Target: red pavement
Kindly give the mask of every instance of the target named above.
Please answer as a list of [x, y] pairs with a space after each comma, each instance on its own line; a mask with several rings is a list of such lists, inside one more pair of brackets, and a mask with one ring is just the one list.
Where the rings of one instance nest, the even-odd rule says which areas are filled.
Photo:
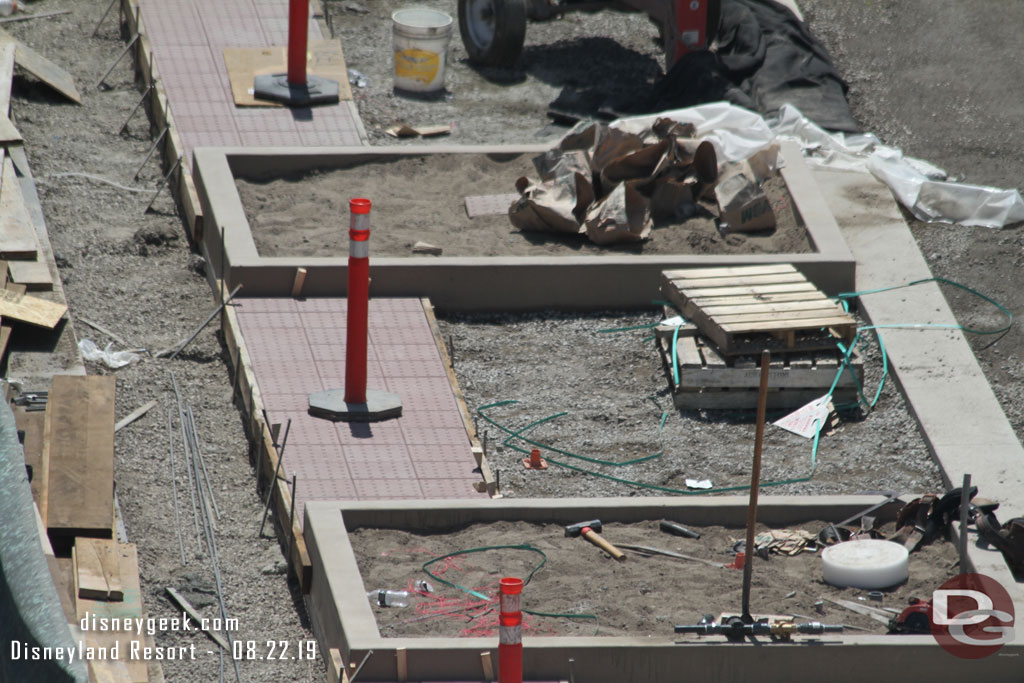
[[[289, 2], [285, 0], [140, 0], [140, 11], [144, 29], [150, 40], [159, 77], [169, 100], [172, 115], [185, 149], [187, 166], [191, 167], [192, 148], [206, 146], [331, 146], [361, 144], [355, 118], [350, 107], [344, 103], [303, 109], [297, 118], [288, 108], [239, 108], [234, 105], [222, 51], [224, 47], [266, 47], [287, 45]], [[317, 24], [309, 20], [309, 39], [323, 38]]]
[[487, 496], [476, 492], [472, 484], [481, 480], [461, 417], [422, 305], [418, 299], [370, 299], [367, 387], [396, 392], [403, 400], [403, 416], [395, 420], [366, 424], [335, 423], [307, 415], [308, 393], [343, 388], [347, 307], [345, 299], [245, 299], [237, 300], [236, 310], [241, 331], [251, 358], [264, 405], [272, 422], [292, 421], [282, 466], [288, 479], [297, 474], [296, 517], [302, 520], [302, 506], [306, 500], [459, 498]]

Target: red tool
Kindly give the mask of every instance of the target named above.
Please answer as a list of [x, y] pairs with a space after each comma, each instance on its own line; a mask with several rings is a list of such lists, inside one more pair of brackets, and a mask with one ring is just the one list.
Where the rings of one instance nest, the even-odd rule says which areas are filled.
[[524, 467], [530, 470], [544, 470], [548, 469], [548, 465], [546, 461], [541, 458], [539, 449], [535, 448], [532, 449], [529, 457], [522, 460]]
[[891, 620], [889, 627], [890, 633], [909, 634], [931, 634], [932, 612], [932, 600], [925, 601], [912, 597], [909, 601], [909, 606]]
[[565, 529], [565, 536], [570, 537], [582, 536], [588, 541], [602, 549], [618, 561], [623, 561], [627, 558], [624, 553], [599, 535], [599, 532], [602, 528], [602, 522], [598, 519], [588, 521], [566, 526]]

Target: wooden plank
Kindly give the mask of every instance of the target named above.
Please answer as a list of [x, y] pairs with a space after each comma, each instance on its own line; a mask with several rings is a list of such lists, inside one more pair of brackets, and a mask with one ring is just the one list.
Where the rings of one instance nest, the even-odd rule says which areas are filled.
[[114, 429], [115, 433], [124, 427], [127, 426], [144, 415], [157, 405], [158, 401], [154, 399], [141, 406], [128, 415], [123, 418], [115, 424]]
[[204, 620], [192, 604], [173, 587], [168, 586], [164, 588], [172, 600], [172, 601], [185, 611], [197, 627], [228, 653], [232, 652], [231, 648], [227, 640], [218, 632], [208, 629], [203, 628]]
[[124, 598], [120, 575], [119, 562], [115, 540], [107, 539], [96, 539], [85, 537], [78, 537], [75, 542], [73, 553], [76, 558], [77, 592], [78, 597], [101, 600], [120, 601]]
[[702, 310], [707, 314], [716, 317], [728, 315], [742, 314], [750, 312], [786, 312], [819, 310], [827, 312], [845, 312], [839, 305], [827, 299], [826, 298], [778, 303], [765, 303], [723, 304], [701, 305]]
[[772, 274], [740, 276], [674, 279], [670, 281], [682, 291], [699, 288], [774, 285], [792, 283], [807, 283], [806, 277], [799, 273], [789, 273], [785, 274]]
[[36, 259], [38, 251], [38, 241], [33, 223], [27, 209], [13, 163], [8, 157], [4, 156], [0, 178], [0, 256], [11, 258]]
[[46, 522], [51, 535], [111, 537], [113, 513], [114, 409], [115, 379], [111, 376], [81, 376], [57, 375], [53, 379], [47, 407], [48, 428], [46, 434], [49, 451], [48, 501]]
[[45, 421], [45, 411], [29, 411], [18, 405], [14, 411], [16, 423], [16, 428], [24, 433], [23, 450], [26, 464], [32, 468], [33, 476], [31, 482], [31, 488], [34, 499], [38, 506], [41, 497], [42, 457]]
[[710, 315], [716, 322], [723, 326], [729, 326], [767, 322], [775, 323], [778, 329], [798, 329], [804, 327], [804, 321], [808, 320], [826, 318], [836, 320], [845, 320], [847, 324], [856, 324], [854, 320], [845, 314], [840, 308], [832, 308], [808, 310], [802, 311], [784, 311], [778, 312], [753, 309], [747, 312], [725, 315]]
[[329, 657], [327, 661], [328, 683], [349, 683], [349, 679], [339, 648], [329, 648]]
[[490, 651], [481, 652], [481, 663], [483, 675], [483, 680], [487, 683], [494, 681], [494, 670], [491, 653]]
[[0, 144], [6, 145], [15, 144], [21, 144], [23, 140], [22, 136], [5, 112], [0, 112]]
[[14, 43], [4, 43], [0, 45], [0, 112], [9, 117], [10, 109], [10, 100], [16, 49]]
[[397, 647], [395, 653], [396, 657], [397, 683], [406, 683], [408, 679], [408, 675], [407, 652], [405, 647]]
[[48, 406], [44, 413], [44, 422], [42, 440], [42, 446], [39, 471], [35, 474], [38, 480], [38, 496], [37, 501], [41, 518], [47, 529], [49, 492], [48, 487], [49, 474], [50, 448], [50, 441], [46, 436], [52, 428], [52, 423], [51, 412]]
[[53, 279], [48, 264], [39, 261], [37, 255], [37, 260], [12, 260], [8, 262], [8, 269], [10, 280], [16, 283], [25, 285], [26, 289], [30, 291], [51, 291], [53, 287]]
[[[121, 579], [124, 596], [122, 601], [105, 601], [76, 597], [76, 609], [78, 619], [144, 618], [145, 614], [142, 603], [136, 545], [132, 544], [117, 544], [117, 564]], [[86, 646], [109, 647], [118, 642], [121, 653], [121, 659], [117, 661], [107, 660], [95, 660], [113, 668], [126, 667], [128, 677], [114, 680], [128, 680], [134, 683], [144, 683], [148, 682], [147, 662], [141, 659], [135, 660], [128, 659], [125, 653], [129, 653], [133, 642], [137, 642], [139, 647], [144, 647], [145, 638], [132, 632], [91, 630], [85, 631]]]
[[7, 288], [0, 293], [0, 314], [3, 318], [16, 320], [29, 324], [52, 329], [59, 323], [67, 311], [67, 305], [25, 294], [22, 287], [20, 293], [16, 287], [9, 284]]
[[696, 297], [691, 300], [702, 307], [726, 305], [767, 305], [779, 303], [820, 302], [824, 301], [831, 302], [829, 298], [820, 292], [804, 291], [800, 292], [750, 295]]
[[69, 73], [17, 39], [5, 30], [0, 27], [0, 43], [13, 43], [15, 47], [15, 62], [21, 68], [77, 104], [81, 104], [81, 96], [76, 87], [73, 79]]
[[797, 273], [796, 268], [790, 264], [774, 264], [758, 266], [729, 266], [676, 269], [663, 271], [663, 275], [670, 280], [685, 278], [721, 277], [778, 274]]
[[700, 288], [680, 290], [683, 295], [689, 299], [694, 299], [702, 297], [733, 296], [741, 295], [756, 296], [770, 294], [802, 292], [814, 292], [818, 291], [812, 283], [806, 282], [797, 282], [771, 285], [724, 287]]
[[[848, 316], [827, 316], [791, 321], [785, 325], [787, 331], [813, 330], [821, 328], [834, 327], [844, 330], [848, 327], [855, 325]], [[749, 322], [737, 321], [722, 324], [721, 328], [726, 332], [734, 334], [743, 333], [780, 331], [780, 325], [778, 321]]]

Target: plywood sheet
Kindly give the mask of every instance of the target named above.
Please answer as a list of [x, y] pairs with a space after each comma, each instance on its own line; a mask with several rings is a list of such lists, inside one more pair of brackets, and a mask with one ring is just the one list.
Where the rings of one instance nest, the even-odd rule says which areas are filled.
[[38, 251], [38, 241], [33, 222], [26, 206], [18, 178], [11, 160], [5, 155], [2, 161], [2, 172], [0, 172], [0, 256], [15, 258], [36, 258]]
[[112, 532], [113, 506], [114, 414], [115, 379], [110, 376], [80, 376], [58, 375], [53, 378], [53, 384], [48, 398], [46, 435], [48, 454], [47, 509], [45, 521], [52, 537], [62, 535], [110, 537]]
[[[272, 46], [263, 48], [224, 48], [223, 53], [236, 106], [281, 107], [281, 103], [255, 99], [252, 92], [255, 75], [282, 73], [287, 71], [286, 46]], [[308, 73], [338, 82], [340, 100], [351, 100], [352, 96], [340, 40], [312, 40], [308, 42], [307, 69]]]
[[81, 97], [70, 74], [65, 70], [15, 38], [8, 32], [0, 28], [0, 44], [4, 43], [13, 42], [15, 46], [15, 61], [17, 65], [71, 100], [76, 103], [81, 104]]

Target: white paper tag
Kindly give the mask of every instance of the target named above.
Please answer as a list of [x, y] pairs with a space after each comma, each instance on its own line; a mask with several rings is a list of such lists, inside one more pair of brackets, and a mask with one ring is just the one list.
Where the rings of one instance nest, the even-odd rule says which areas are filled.
[[687, 479], [685, 481], [687, 487], [693, 489], [711, 489], [713, 486], [711, 480], [705, 479], [703, 480]]
[[773, 424], [805, 438], [813, 438], [816, 434], [825, 424], [830, 412], [830, 397], [825, 395], [809, 403], [780, 419]]

